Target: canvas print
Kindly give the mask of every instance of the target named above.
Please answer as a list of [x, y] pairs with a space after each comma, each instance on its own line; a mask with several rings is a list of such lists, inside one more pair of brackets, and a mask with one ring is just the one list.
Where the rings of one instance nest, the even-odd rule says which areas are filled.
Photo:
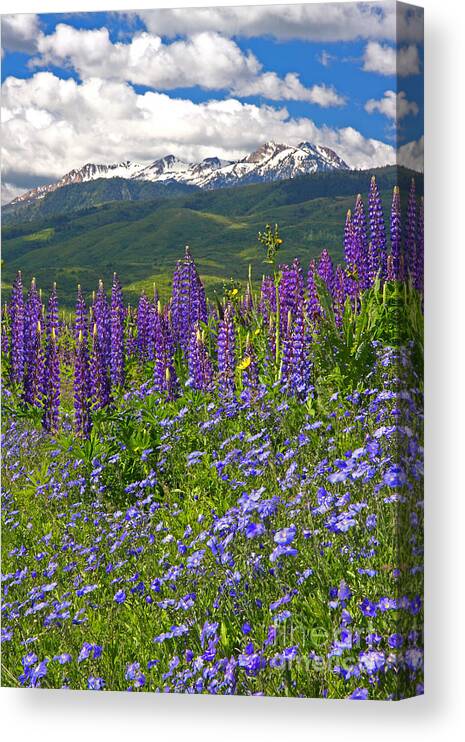
[[1, 684], [29, 688], [399, 701], [423, 693], [423, 9], [391, 1], [105, 12], [2, 15], [2, 630]]

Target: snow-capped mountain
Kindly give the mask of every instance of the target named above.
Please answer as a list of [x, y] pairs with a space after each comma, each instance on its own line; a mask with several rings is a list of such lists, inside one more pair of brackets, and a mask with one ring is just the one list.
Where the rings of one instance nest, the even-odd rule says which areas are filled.
[[20, 195], [14, 199], [7, 206], [31, 202], [44, 197], [48, 194], [70, 184], [82, 183], [92, 181], [101, 178], [124, 178], [129, 179], [141, 171], [144, 166], [138, 163], [128, 161], [115, 164], [105, 165], [88, 163], [81, 168], [72, 170], [55, 183], [39, 186]]
[[170, 154], [149, 164], [143, 164], [129, 161], [108, 165], [88, 163], [80, 169], [72, 170], [55, 183], [38, 187], [15, 198], [10, 205], [33, 202], [60, 188], [71, 184], [82, 183], [103, 178], [120, 178], [163, 183], [182, 183], [205, 189], [212, 189], [293, 178], [302, 175], [331, 170], [345, 170], [349, 167], [334, 151], [326, 147], [305, 142], [295, 146], [275, 143], [270, 141], [264, 144], [255, 151], [238, 161], [225, 161], [215, 157], [209, 157], [198, 163], [185, 162]]

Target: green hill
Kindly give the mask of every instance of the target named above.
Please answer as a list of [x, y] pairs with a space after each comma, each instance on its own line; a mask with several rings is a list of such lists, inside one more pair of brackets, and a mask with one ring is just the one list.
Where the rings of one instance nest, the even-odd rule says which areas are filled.
[[111, 202], [124, 201], [152, 200], [158, 198], [170, 198], [178, 195], [191, 193], [198, 190], [195, 186], [179, 183], [161, 183], [114, 178], [109, 179], [101, 178], [94, 181], [72, 184], [62, 187], [31, 203], [19, 203], [12, 205], [8, 205], [2, 209], [2, 221], [4, 225], [10, 225], [22, 222], [29, 222], [77, 212]]
[[[25, 284], [35, 274], [39, 285], [47, 289], [53, 281], [57, 281], [60, 301], [69, 307], [73, 305], [77, 282], [89, 294], [101, 276], [109, 286], [113, 271], [118, 271], [128, 299], [133, 301], [143, 287], [150, 292], [154, 281], [166, 295], [176, 260], [182, 255], [184, 245], [189, 244], [208, 290], [212, 292], [230, 278], [244, 280], [250, 262], [257, 281], [264, 270], [262, 250], [257, 240], [257, 233], [268, 222], [279, 224], [284, 241], [281, 257], [283, 263], [299, 256], [304, 265], [326, 247], [336, 260], [340, 259], [345, 214], [359, 191], [366, 197], [372, 172], [376, 175], [387, 213], [394, 184], [399, 183], [403, 195], [407, 192], [412, 173], [391, 166], [377, 170], [325, 173], [272, 183], [212, 191], [198, 191], [172, 197], [116, 201], [91, 206], [78, 212], [54, 214], [22, 224], [3, 226], [3, 282], [8, 287], [18, 269], [23, 271]], [[417, 175], [417, 191], [422, 193], [422, 179]]]

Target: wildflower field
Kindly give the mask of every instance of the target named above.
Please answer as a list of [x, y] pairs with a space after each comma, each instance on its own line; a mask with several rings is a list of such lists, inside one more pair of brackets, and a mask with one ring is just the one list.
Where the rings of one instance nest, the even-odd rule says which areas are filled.
[[46, 298], [33, 283], [26, 291], [19, 273], [2, 318], [3, 407], [2, 560], [2, 685], [28, 687], [399, 700], [422, 692], [423, 550], [422, 422], [423, 406], [423, 212], [413, 181], [403, 219], [398, 188], [394, 189], [390, 222], [385, 223], [376, 181], [372, 178], [367, 203], [359, 196], [343, 230], [345, 262], [335, 267], [327, 250], [308, 265], [279, 263], [279, 228], [267, 226], [259, 236], [267, 273], [259, 286], [250, 274], [241, 284], [230, 283], [221, 297], [208, 300], [189, 248], [176, 266], [169, 301], [142, 294], [137, 307], [125, 307], [119, 278], [115, 273], [110, 297], [101, 282], [90, 302], [79, 290], [74, 315], [60, 313], [54, 288]]

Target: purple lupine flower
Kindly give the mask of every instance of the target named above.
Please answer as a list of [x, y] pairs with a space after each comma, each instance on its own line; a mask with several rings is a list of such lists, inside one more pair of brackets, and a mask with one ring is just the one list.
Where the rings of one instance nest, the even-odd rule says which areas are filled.
[[187, 352], [192, 329], [198, 323], [205, 323], [207, 319], [207, 308], [205, 292], [188, 246], [186, 246], [184, 258], [177, 263], [173, 278], [172, 299], [172, 324], [175, 341], [180, 345], [184, 352]]
[[74, 403], [76, 432], [83, 437], [88, 437], [90, 433], [92, 425], [90, 411], [91, 392], [90, 387], [90, 378], [89, 359], [87, 346], [81, 329], [79, 333], [76, 343], [74, 370]]
[[307, 353], [307, 349], [303, 311], [302, 305], [298, 310], [292, 325], [292, 329], [286, 338], [284, 342], [282, 365], [281, 373], [283, 382], [289, 393], [293, 395], [305, 397], [308, 391], [310, 378], [310, 364]]
[[46, 328], [47, 340], [49, 340], [53, 329], [55, 332], [55, 340], [58, 340], [59, 326], [58, 301], [56, 286], [54, 281], [47, 305]]
[[42, 304], [36, 286], [34, 277], [31, 282], [31, 286], [28, 294], [25, 306], [24, 327], [24, 351], [25, 363], [24, 386], [24, 400], [30, 404], [39, 405], [42, 388], [42, 380], [44, 369], [44, 361], [41, 337], [41, 324]]
[[[147, 352], [150, 360], [155, 360], [156, 356], [157, 338], [159, 333], [168, 334], [169, 322], [169, 316], [165, 322], [163, 308], [161, 302], [157, 299], [157, 305], [151, 304], [149, 309], [148, 346]], [[174, 345], [171, 343], [170, 347], [174, 354]]]
[[92, 401], [92, 408], [97, 409], [105, 407], [110, 403], [110, 385], [108, 373], [108, 368], [106, 364], [97, 322], [94, 321], [92, 337], [92, 350], [90, 362], [90, 394]]
[[314, 322], [320, 317], [322, 312], [317, 290], [315, 280], [315, 274], [316, 270], [315, 261], [311, 259], [307, 276], [307, 314], [311, 321]]
[[352, 213], [349, 208], [346, 215], [346, 219], [344, 229], [344, 255], [346, 266], [350, 272], [355, 273], [356, 269], [356, 258], [355, 251], [354, 232], [352, 220]]
[[401, 280], [403, 276], [402, 233], [401, 232], [401, 216], [400, 193], [399, 186], [394, 187], [391, 211], [390, 226], [391, 249], [390, 258], [388, 262], [388, 280]]
[[222, 396], [229, 396], [234, 392], [235, 384], [235, 334], [232, 305], [228, 304], [225, 309], [223, 319], [219, 322], [217, 343], [218, 349], [218, 385], [219, 391]]
[[11, 382], [20, 384], [23, 380], [25, 365], [24, 330], [24, 315], [25, 309], [24, 305], [23, 288], [21, 272], [19, 270], [13, 284], [9, 310], [11, 325]]
[[370, 231], [370, 244], [369, 253], [370, 257], [369, 268], [369, 279], [371, 285], [379, 274], [381, 280], [385, 279], [386, 271], [387, 254], [386, 243], [386, 232], [381, 199], [375, 176], [372, 176], [370, 185], [369, 200], [368, 204]]
[[415, 283], [415, 288], [419, 291], [423, 292], [424, 270], [424, 211], [423, 198], [421, 198], [419, 209], [417, 229], [416, 254]]
[[356, 199], [356, 203], [353, 216], [354, 243], [356, 272], [359, 285], [362, 290], [368, 288], [370, 284], [368, 265], [368, 244], [367, 225], [365, 209], [362, 197], [359, 193]]
[[37, 332], [37, 324], [41, 321], [42, 305], [40, 297], [36, 287], [36, 280], [32, 277], [30, 289], [28, 293], [25, 305], [24, 330], [25, 365], [29, 362], [29, 355], [35, 345], [35, 340]]
[[37, 319], [36, 326], [34, 334], [32, 336], [32, 328], [28, 328], [28, 361], [27, 359], [24, 381], [24, 400], [28, 403], [37, 406], [41, 406], [44, 383], [45, 364], [42, 340], [41, 319]]
[[336, 323], [339, 327], [342, 325], [342, 320], [347, 292], [346, 284], [347, 278], [341, 266], [337, 265], [333, 288], [334, 307]]
[[208, 389], [212, 386], [213, 372], [212, 366], [205, 344], [203, 335], [198, 325], [192, 329], [190, 342], [187, 355], [190, 385], [195, 389], [200, 390]]
[[86, 304], [82, 292], [80, 284], [78, 284], [77, 291], [77, 296], [75, 308], [75, 339], [77, 340], [81, 332], [83, 339], [87, 343], [88, 333], [88, 318]]
[[333, 295], [334, 285], [334, 277], [335, 279], [333, 263], [331, 257], [326, 249], [324, 249], [321, 254], [319, 260], [317, 271], [320, 277], [324, 282], [329, 292]]
[[163, 319], [163, 332], [165, 340], [165, 344], [167, 349], [168, 354], [172, 357], [174, 356], [176, 349], [176, 345], [173, 328], [172, 317], [171, 305], [169, 302], [163, 309], [163, 311], [161, 315]]
[[358, 264], [357, 245], [354, 226], [352, 219], [352, 214], [350, 208], [347, 212], [344, 230], [344, 253], [347, 275], [347, 289], [349, 294], [354, 298], [357, 294], [359, 274], [358, 271]]
[[157, 329], [155, 337], [155, 342], [154, 355], [155, 359], [154, 372], [154, 386], [156, 390], [167, 395], [169, 399], [173, 399], [177, 395], [178, 389], [178, 381], [174, 365], [173, 354], [174, 350], [170, 330], [168, 316], [164, 316], [159, 304]]
[[157, 326], [157, 331], [155, 335], [155, 345], [154, 352], [155, 356], [154, 377], [155, 388], [160, 392], [164, 391], [165, 385], [165, 381], [166, 359], [168, 354], [166, 346], [166, 340], [165, 333], [166, 323], [161, 310], [159, 306]]
[[110, 325], [111, 346], [110, 363], [111, 378], [112, 382], [115, 386], [121, 386], [124, 380], [124, 308], [121, 283], [116, 273], [114, 273], [113, 280], [111, 302]]
[[280, 316], [281, 322], [281, 337], [285, 336], [287, 330], [289, 313], [294, 316], [303, 300], [304, 289], [303, 284], [303, 277], [300, 262], [296, 258], [290, 267], [286, 265], [280, 266], [282, 277], [279, 286]]
[[47, 340], [46, 356], [45, 361], [45, 370], [43, 378], [43, 416], [42, 421], [44, 429], [48, 432], [54, 433], [58, 430], [59, 418], [60, 396], [60, 365], [55, 328], [52, 323], [50, 334]]
[[405, 229], [405, 268], [415, 286], [416, 280], [416, 270], [417, 262], [416, 253], [417, 231], [417, 208], [415, 184], [414, 178], [412, 178], [408, 199]]
[[135, 321], [133, 309], [127, 305], [125, 315], [125, 327], [126, 349], [126, 353], [128, 357], [134, 357], [137, 353], [136, 323]]
[[179, 386], [177, 376], [172, 357], [170, 357], [167, 362], [165, 370], [165, 377], [164, 384], [167, 397], [168, 400], [172, 400], [175, 399], [178, 393]]
[[140, 296], [137, 311], [137, 346], [139, 351], [139, 355], [142, 361], [147, 360], [149, 356], [151, 313], [151, 305], [144, 291]]
[[109, 309], [107, 300], [104, 289], [103, 281], [100, 278], [98, 289], [93, 304], [92, 311], [94, 322], [97, 326], [98, 344], [102, 362], [107, 369], [110, 364], [110, 326]]

